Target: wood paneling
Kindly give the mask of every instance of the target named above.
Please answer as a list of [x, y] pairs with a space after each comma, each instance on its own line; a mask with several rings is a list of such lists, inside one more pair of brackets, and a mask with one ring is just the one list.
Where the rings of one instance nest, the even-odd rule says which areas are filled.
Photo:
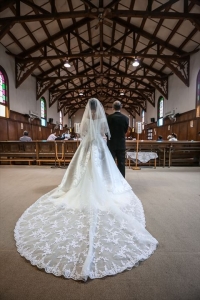
[[[17, 112], [11, 111], [10, 114], [10, 118], [6, 118], [0, 117], [0, 140], [3, 141], [12, 141], [19, 140], [25, 130], [29, 132], [29, 136], [34, 140], [46, 140], [51, 133], [55, 131], [53, 129], [55, 126], [55, 124], [51, 124], [47, 123], [47, 127], [44, 127], [40, 125], [40, 120], [36, 119], [35, 119], [30, 123], [27, 116], [24, 115]], [[57, 134], [62, 134], [65, 130], [59, 131], [61, 130], [56, 130]]]
[[16, 122], [12, 120], [8, 119], [8, 140], [14, 141], [19, 139], [18, 134], [18, 127]]
[[[190, 140], [199, 141], [200, 139], [200, 135], [197, 134], [200, 130], [200, 118], [196, 118], [196, 110], [192, 110], [176, 116], [176, 121], [174, 122], [171, 121], [167, 118], [164, 119], [164, 125], [159, 127], [157, 127], [156, 123], [146, 125], [145, 128], [145, 134], [140, 135], [140, 139], [147, 139], [147, 129], [156, 128], [156, 137], [154, 134], [153, 139], [157, 139], [158, 135], [162, 135], [163, 139], [166, 140], [168, 135], [172, 133], [176, 133], [178, 138], [178, 140], [185, 140], [192, 141]], [[193, 127], [190, 127], [190, 121], [193, 121]], [[169, 125], [170, 126], [170, 130], [168, 130]]]
[[8, 140], [8, 132], [7, 119], [3, 118], [0, 117], [0, 140], [6, 140], [4, 141]]
[[[13, 140], [18, 140], [23, 135], [23, 131], [26, 130], [29, 132], [29, 136], [34, 140], [46, 140], [51, 133], [56, 131], [57, 134], [62, 134], [66, 130], [54, 130], [55, 124], [51, 124], [47, 123], [47, 127], [40, 126], [40, 120], [36, 119], [29, 123], [27, 117], [20, 113], [11, 111], [9, 119], [0, 117], [0, 141]], [[200, 141], [200, 135], [197, 133], [200, 132], [200, 118], [196, 118], [196, 110], [191, 111], [187, 112], [180, 115], [176, 117], [176, 122], [172, 122], [167, 118], [164, 119], [164, 125], [159, 127], [158, 128], [156, 122], [146, 125], [145, 129], [141, 135], [140, 134], [140, 139], [147, 140], [147, 135], [148, 129], [156, 129], [153, 132], [153, 139], [157, 140], [158, 136], [162, 135], [163, 139], [166, 140], [168, 135], [174, 132], [178, 135], [178, 140], [193, 140]], [[130, 134], [133, 137], [137, 137], [135, 132]], [[193, 127], [190, 127], [190, 121], [193, 121]], [[23, 129], [21, 129], [21, 124], [23, 125]], [[170, 130], [167, 129], [170, 125]]]

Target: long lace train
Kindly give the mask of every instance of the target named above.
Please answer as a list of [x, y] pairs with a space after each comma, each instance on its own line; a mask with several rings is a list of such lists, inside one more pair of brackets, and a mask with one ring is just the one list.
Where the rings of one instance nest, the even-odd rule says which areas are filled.
[[155, 250], [158, 242], [145, 228], [145, 219], [142, 204], [124, 178], [120, 174], [103, 138], [101, 144], [82, 142], [66, 172], [59, 187], [43, 196], [25, 211], [17, 223], [14, 231], [17, 248], [19, 253], [39, 268], [44, 268], [47, 273], [52, 273], [57, 276], [62, 275], [66, 278], [72, 278], [76, 280], [87, 280], [87, 278], [100, 278], [107, 275], [113, 275], [137, 265], [139, 261], [147, 259]]

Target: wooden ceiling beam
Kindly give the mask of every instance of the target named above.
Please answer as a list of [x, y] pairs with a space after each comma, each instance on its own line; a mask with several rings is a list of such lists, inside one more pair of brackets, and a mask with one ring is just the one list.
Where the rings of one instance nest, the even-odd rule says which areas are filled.
[[[122, 89], [126, 91], [132, 91], [130, 92], [140, 91], [144, 92], [145, 91], [150, 91], [154, 90], [154, 88], [150, 89], [134, 88], [127, 88], [126, 86], [120, 87], [116, 87], [102, 86], [98, 86], [94, 88], [94, 89], [98, 91], [105, 90], [114, 90], [121, 91]], [[67, 93], [74, 92], [78, 92], [79, 89], [83, 90], [84, 91], [82, 92], [87, 91], [92, 89], [89, 87], [84, 87], [84, 84], [76, 88], [71, 88], [67, 90]], [[62, 92], [66, 92], [66, 89], [60, 89], [53, 91], [51, 89], [52, 94], [57, 93], [58, 93], [58, 91], [62, 93]]]
[[22, 58], [22, 57], [18, 55], [14, 56], [20, 61], [25, 63], [30, 62], [41, 62], [45, 60], [49, 60], [66, 59], [64, 58], [73, 59], [78, 59], [81, 57], [112, 57], [112, 56], [116, 57], [120, 57], [134, 59], [135, 57], [140, 58], [149, 58], [153, 59], [155, 58], [159, 59], [174, 60], [180, 61], [184, 59], [184, 57], [188, 56], [199, 51], [199, 49], [195, 50], [182, 56], [172, 55], [162, 55], [141, 53], [139, 56], [137, 53], [129, 53], [117, 52], [111, 51], [113, 52], [100, 51], [85, 53], [79, 53], [73, 54], [73, 53], [62, 55], [45, 56], [37, 57]]
[[157, 12], [161, 12], [162, 10], [171, 8], [172, 5], [179, 1], [180, 0], [171, 0], [161, 5], [152, 11], [153, 13]]
[[84, 39], [80, 36], [81, 35], [74, 32], [71, 32], [71, 34], [72, 34], [78, 39], [88, 46], [88, 49], [94, 49], [92, 50], [96, 51], [96, 47], [94, 46], [90, 43], [89, 43]]
[[30, 48], [19, 54], [20, 57], [24, 57], [35, 52], [39, 50], [43, 47], [56, 40], [63, 37], [63, 35], [66, 35], [72, 31], [73, 31], [78, 28], [86, 24], [88, 20], [89, 19], [83, 19], [81, 20], [76, 22], [76, 24], [74, 24], [55, 34], [45, 40], [44, 40], [36, 45]]
[[16, 2], [16, 0], [1, 0], [0, 5], [0, 12], [4, 11], [6, 9]]
[[11, 21], [11, 23], [6, 23], [6, 24], [1, 26], [0, 29], [0, 40], [8, 33], [13, 26], [14, 25]]
[[152, 37], [152, 34], [149, 33], [144, 30], [139, 28], [136, 26], [132, 24], [127, 23], [127, 22], [122, 19], [118, 18], [114, 18], [113, 20], [120, 25], [124, 27], [129, 29], [130, 30], [134, 31], [138, 34], [139, 34], [144, 37], [151, 41], [155, 42], [156, 43], [161, 46], [162, 46], [175, 53], [179, 55], [181, 55], [185, 53], [185, 51], [180, 50], [176, 47], [164, 41], [157, 37]]
[[[89, 72], [91, 69], [92, 68], [87, 68], [89, 69], [86, 69], [80, 72], [79, 75]], [[54, 89], [59, 87], [63, 85], [63, 82], [60, 83], [56, 84], [53, 86]], [[72, 78], [68, 77], [68, 79], [64, 81], [64, 83], [67, 83], [68, 82], [69, 84]], [[99, 62], [97, 63], [93, 66], [95, 68], [99, 66], [101, 64]], [[86, 73], [85, 77], [89, 77]], [[41, 77], [40, 79], [41, 79], [44, 81]], [[36, 77], [37, 78], [39, 79], [40, 78]], [[92, 78], [92, 75], [91, 76]]]
[[[199, 19], [189, 19], [189, 20], [192, 24], [194, 26], [198, 29], [199, 32], [200, 30], [200, 23]], [[200, 19], [200, 16], [199, 17]]]
[[92, 9], [95, 8], [97, 8], [95, 5], [88, 0], [79, 0], [82, 2], [88, 7]]
[[[86, 10], [79, 11], [75, 11], [55, 13], [51, 13], [42, 9], [42, 8], [28, 1], [22, 0], [20, 2], [29, 3], [28, 5], [39, 10], [44, 13], [32, 15], [21, 15], [13, 17], [5, 17], [0, 19], [0, 23], [9, 23], [7, 22], [19, 23], [39, 21], [56, 20], [76, 18], [87, 18], [94, 19], [98, 18], [99, 12], [94, 13], [90, 11], [84, 11]], [[139, 18], [146, 19], [150, 18], [157, 19], [176, 19], [180, 20], [191, 19], [199, 19], [199, 13], [171, 12], [148, 11], [124, 10], [114, 10], [107, 13], [106, 17], [112, 21], [115, 21], [115, 18]]]
[[[35, 9], [39, 12], [43, 14], [45, 14], [49, 15], [50, 13], [50, 12], [44, 9], [40, 6], [37, 5], [30, 1], [26, 0], [21, 0], [16, 2], [20, 2], [20, 1], [27, 5], [28, 6], [29, 6], [35, 10]], [[36, 15], [38, 15], [37, 13]]]
[[53, 79], [57, 80], [60, 79], [67, 79], [71, 80], [72, 79], [89, 77], [96, 78], [100, 78], [101, 80], [102, 76], [104, 78], [119, 78], [140, 79], [148, 79], [157, 80], [161, 81], [167, 78], [168, 77], [167, 74], [164, 78], [162, 77], [157, 76], [135, 75], [130, 75], [125, 73], [123, 74], [110, 74], [106, 76], [99, 74], [101, 75], [89, 74], [79, 74], [67, 76], [59, 76], [53, 77], [55, 76], [50, 77], [40, 78], [38, 75], [37, 78], [42, 82], [44, 82]]

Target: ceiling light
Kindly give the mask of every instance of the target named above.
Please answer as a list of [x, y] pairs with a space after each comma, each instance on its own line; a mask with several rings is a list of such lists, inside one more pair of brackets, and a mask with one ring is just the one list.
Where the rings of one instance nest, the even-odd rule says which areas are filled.
[[81, 97], [83, 95], [83, 91], [80, 91], [79, 94]]
[[140, 66], [138, 65], [140, 64], [138, 60], [139, 59], [135, 59], [132, 64], [134, 67]]
[[68, 67], [67, 68], [71, 67], [70, 63], [69, 63], [68, 59], [67, 59], [64, 65], [64, 67]]
[[120, 95], [123, 96], [124, 94], [124, 92], [120, 92]]

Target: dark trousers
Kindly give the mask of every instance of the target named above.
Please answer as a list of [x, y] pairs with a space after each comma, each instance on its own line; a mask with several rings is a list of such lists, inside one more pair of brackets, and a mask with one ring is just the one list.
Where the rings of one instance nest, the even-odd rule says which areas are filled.
[[117, 165], [119, 170], [123, 176], [124, 178], [125, 176], [125, 150], [111, 150], [110, 148], [110, 151], [115, 161], [116, 158], [117, 160]]

